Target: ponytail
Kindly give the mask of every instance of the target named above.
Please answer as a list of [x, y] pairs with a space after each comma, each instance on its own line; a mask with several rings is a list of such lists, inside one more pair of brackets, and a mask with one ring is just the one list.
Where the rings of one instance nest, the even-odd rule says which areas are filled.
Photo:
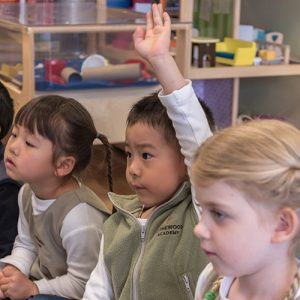
[[106, 149], [106, 155], [105, 159], [107, 164], [107, 175], [109, 190], [111, 192], [113, 191], [113, 187], [112, 168], [112, 149], [111, 145], [108, 140], [106, 136], [100, 133], [97, 133], [96, 138], [100, 140], [105, 147]]

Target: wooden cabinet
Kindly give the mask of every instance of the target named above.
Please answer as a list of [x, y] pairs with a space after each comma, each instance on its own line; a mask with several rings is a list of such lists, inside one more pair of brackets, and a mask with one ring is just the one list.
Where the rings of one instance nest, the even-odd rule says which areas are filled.
[[[124, 141], [125, 121], [129, 110], [132, 104], [143, 97], [159, 89], [159, 85], [151, 73], [151, 67], [139, 62], [141, 59], [134, 50], [132, 39], [132, 34], [137, 25], [145, 25], [145, 16], [128, 10], [111, 8], [106, 7], [105, 1], [101, 0], [96, 2], [84, 1], [59, 3], [15, 4], [0, 4], [0, 80], [5, 84], [14, 100], [16, 111], [22, 105], [35, 96], [53, 93], [74, 98], [87, 107], [94, 119], [97, 129], [107, 135], [113, 144]], [[105, 70], [118, 66], [131, 69], [131, 64], [138, 64], [140, 73], [134, 79], [126, 77], [127, 72], [123, 78], [120, 77], [121, 72], [117, 70], [115, 80], [79, 81], [82, 74], [83, 62], [94, 54], [98, 54], [90, 64], [105, 64]], [[189, 74], [191, 22], [185, 16], [172, 22], [172, 28], [176, 33], [178, 43], [175, 49], [176, 62], [185, 76]], [[65, 68], [74, 69], [66, 77], [62, 75]], [[71, 76], [73, 71], [75, 76]]]

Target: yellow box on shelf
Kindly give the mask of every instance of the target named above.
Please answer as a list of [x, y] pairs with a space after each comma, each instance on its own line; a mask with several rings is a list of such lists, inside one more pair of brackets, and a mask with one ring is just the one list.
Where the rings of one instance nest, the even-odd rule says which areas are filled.
[[276, 59], [276, 54], [275, 50], [273, 50], [263, 49], [259, 51], [259, 57], [264, 60], [272, 60]]
[[231, 38], [225, 38], [223, 42], [216, 43], [216, 62], [229, 65], [238, 66], [243, 66], [252, 65], [256, 52], [256, 42], [242, 40]]

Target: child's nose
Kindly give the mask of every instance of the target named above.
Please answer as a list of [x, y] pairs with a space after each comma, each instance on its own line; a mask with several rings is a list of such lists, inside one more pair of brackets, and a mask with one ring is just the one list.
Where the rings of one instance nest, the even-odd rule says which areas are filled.
[[129, 174], [134, 177], [139, 176], [140, 176], [141, 172], [140, 164], [139, 163], [138, 159], [132, 159], [130, 163], [128, 164]]
[[200, 216], [200, 219], [196, 226], [194, 228], [194, 233], [198, 239], [202, 240], [203, 239], [209, 239], [210, 237], [210, 233], [206, 225], [205, 224], [202, 216]]
[[15, 140], [9, 142], [7, 146], [8, 151], [13, 154], [16, 155], [20, 154], [19, 153], [19, 143], [17, 139], [13, 139]]

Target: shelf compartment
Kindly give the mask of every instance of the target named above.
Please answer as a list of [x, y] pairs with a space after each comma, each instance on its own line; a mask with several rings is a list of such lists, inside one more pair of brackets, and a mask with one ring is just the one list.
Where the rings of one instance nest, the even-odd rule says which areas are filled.
[[261, 77], [288, 76], [294, 76], [300, 74], [300, 64], [282, 64], [278, 65], [272, 65], [250, 66], [231, 67], [220, 65], [215, 66], [217, 67], [205, 68], [199, 68], [193, 67], [190, 69], [189, 78], [192, 79], [205, 79], [238, 78]]

